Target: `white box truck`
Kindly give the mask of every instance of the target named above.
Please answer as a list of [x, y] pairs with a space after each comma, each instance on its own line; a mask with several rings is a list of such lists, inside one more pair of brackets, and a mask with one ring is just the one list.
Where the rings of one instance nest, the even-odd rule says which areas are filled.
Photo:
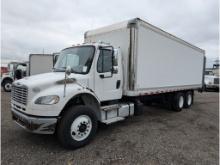
[[109, 124], [123, 120], [127, 117], [142, 114], [142, 103], [147, 104], [154, 102], [162, 102], [166, 104], [175, 111], [180, 111], [184, 108], [189, 108], [193, 103], [193, 98], [194, 90], [200, 90], [203, 86], [205, 59], [205, 51], [186, 42], [138, 18], [134, 19], [99, 29], [85, 32], [85, 43], [80, 45], [70, 47], [62, 50], [54, 68], [53, 72], [31, 76], [14, 82], [12, 86], [12, 93], [11, 108], [13, 120], [19, 125], [25, 129], [34, 133], [49, 134], [56, 133], [61, 144], [67, 148], [76, 148], [86, 145], [94, 137], [99, 122]]

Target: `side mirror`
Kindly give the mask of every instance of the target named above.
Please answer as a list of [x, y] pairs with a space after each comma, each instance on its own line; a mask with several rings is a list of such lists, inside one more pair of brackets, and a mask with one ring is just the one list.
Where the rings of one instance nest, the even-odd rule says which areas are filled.
[[113, 66], [112, 72], [113, 74], [117, 74], [118, 72], [118, 67], [117, 66]]
[[65, 72], [65, 73], [68, 77], [71, 73], [71, 67], [69, 66], [67, 66]]
[[118, 66], [118, 59], [117, 55], [114, 54], [113, 57], [113, 66]]
[[66, 95], [66, 85], [68, 77], [71, 73], [71, 67], [69, 66], [67, 66], [65, 70], [65, 75], [64, 88], [64, 93], [63, 97], [67, 96]]
[[113, 55], [113, 62], [112, 66], [113, 64], [112, 72], [113, 74], [117, 74], [118, 72], [118, 55], [116, 51]]

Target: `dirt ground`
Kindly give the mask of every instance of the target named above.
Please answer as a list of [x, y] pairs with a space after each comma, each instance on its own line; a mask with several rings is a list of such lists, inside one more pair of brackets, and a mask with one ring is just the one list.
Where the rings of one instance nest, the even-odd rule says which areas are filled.
[[65, 164], [69, 165], [84, 164], [143, 164], [154, 165], [161, 164], [168, 165], [193, 164], [214, 165], [219, 163], [219, 114], [218, 93], [214, 92], [196, 93], [193, 106], [189, 109], [185, 109], [181, 112], [174, 112], [158, 106], [145, 107], [144, 115], [128, 118], [127, 120], [107, 126], [104, 125], [100, 126], [96, 136], [90, 144], [82, 148], [75, 150], [66, 150], [60, 146], [54, 135], [42, 135], [32, 134], [25, 131], [12, 122], [10, 111], [10, 93], [6, 93], [2, 92], [1, 99], [1, 157], [3, 165], [7, 165], [16, 164], [14, 165], [37, 164], [41, 165], [48, 164], [58, 165]]

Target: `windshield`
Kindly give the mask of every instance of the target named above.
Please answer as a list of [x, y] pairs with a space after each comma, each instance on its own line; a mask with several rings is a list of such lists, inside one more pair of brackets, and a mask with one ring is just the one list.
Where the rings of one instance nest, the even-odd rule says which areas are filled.
[[9, 73], [10, 72], [12, 72], [14, 68], [14, 64], [9, 63], [8, 66]]
[[18, 64], [16, 69], [23, 70], [21, 71], [26, 71], [27, 66]]
[[72, 72], [82, 74], [86, 74], [89, 72], [92, 62], [95, 50], [95, 47], [93, 46], [81, 46], [77, 47], [73, 47], [62, 50], [59, 57], [54, 67], [54, 71], [57, 72], [61, 71], [61, 72], [65, 71], [66, 67], [69, 66], [71, 67]]

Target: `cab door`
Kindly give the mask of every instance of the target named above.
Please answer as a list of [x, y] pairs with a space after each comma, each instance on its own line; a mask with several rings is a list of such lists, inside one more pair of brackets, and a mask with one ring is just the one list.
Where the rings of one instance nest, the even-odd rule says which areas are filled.
[[97, 95], [101, 101], [113, 100], [120, 99], [122, 96], [122, 80], [121, 69], [118, 68], [118, 60], [117, 51], [112, 50], [114, 49], [100, 48], [99, 50], [99, 54], [96, 65], [95, 78], [95, 91]]

